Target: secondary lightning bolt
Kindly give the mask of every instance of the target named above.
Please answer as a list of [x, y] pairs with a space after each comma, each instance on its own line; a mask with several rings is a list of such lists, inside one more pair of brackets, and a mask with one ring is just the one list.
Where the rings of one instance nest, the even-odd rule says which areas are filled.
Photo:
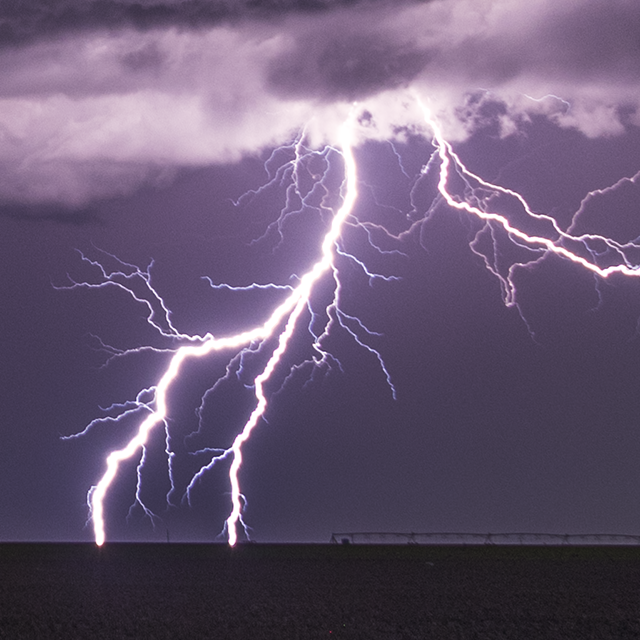
[[[505, 293], [505, 303], [510, 306], [517, 305], [515, 298], [516, 289], [512, 277], [515, 268], [534, 265], [546, 255], [553, 254], [569, 260], [602, 278], [607, 278], [616, 273], [632, 277], [640, 277], [640, 265], [631, 257], [640, 247], [636, 242], [620, 243], [601, 235], [593, 234], [572, 235], [571, 230], [575, 225], [580, 214], [591, 199], [614, 190], [626, 182], [634, 182], [640, 174], [620, 180], [609, 188], [591, 191], [582, 201], [577, 212], [573, 215], [571, 225], [567, 231], [561, 229], [556, 220], [551, 216], [533, 211], [521, 194], [512, 190], [484, 180], [466, 167], [444, 136], [438, 123], [423, 103], [418, 99], [426, 122], [433, 133], [433, 144], [440, 162], [437, 189], [449, 207], [472, 215], [484, 222], [486, 226], [477, 234], [470, 247], [483, 258], [486, 266], [499, 279]], [[501, 275], [496, 256], [492, 259], [475, 250], [475, 245], [484, 229], [489, 228], [492, 235], [495, 224], [506, 233], [514, 244], [527, 248], [539, 254], [536, 258], [527, 262], [516, 262], [510, 266], [506, 277]], [[501, 196], [513, 198], [524, 212], [530, 222], [547, 231], [547, 235], [531, 234], [516, 226], [504, 215], [489, 209], [489, 204]], [[463, 181], [463, 197], [455, 196], [448, 187], [453, 173]], [[606, 260], [614, 263], [603, 267], [597, 262]]]

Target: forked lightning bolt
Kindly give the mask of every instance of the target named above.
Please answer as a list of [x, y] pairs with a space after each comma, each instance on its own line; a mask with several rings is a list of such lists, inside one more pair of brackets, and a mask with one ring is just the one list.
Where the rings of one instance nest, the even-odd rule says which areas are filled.
[[266, 410], [267, 402], [263, 386], [270, 377], [284, 354], [302, 311], [307, 307], [314, 286], [329, 270], [333, 269], [337, 242], [346, 219], [350, 215], [357, 197], [356, 165], [352, 152], [350, 139], [351, 129], [349, 122], [342, 127], [340, 140], [345, 169], [345, 191], [342, 204], [334, 217], [321, 245], [320, 259], [302, 276], [283, 302], [275, 308], [263, 324], [254, 328], [228, 337], [218, 338], [208, 335], [197, 345], [191, 344], [178, 348], [172, 358], [166, 371], [155, 386], [153, 409], [140, 425], [135, 435], [124, 448], [111, 452], [106, 459], [106, 471], [95, 487], [90, 490], [89, 500], [96, 544], [100, 546], [105, 540], [104, 500], [108, 490], [117, 474], [120, 463], [132, 457], [147, 443], [151, 430], [167, 419], [167, 393], [172, 383], [177, 377], [184, 362], [191, 358], [202, 358], [216, 351], [242, 348], [255, 341], [261, 341], [277, 335], [283, 321], [284, 328], [279, 335], [277, 346], [264, 369], [255, 379], [255, 393], [257, 404], [243, 428], [234, 441], [229, 451], [233, 458], [229, 474], [231, 489], [232, 510], [226, 522], [229, 545], [233, 546], [237, 541], [237, 525], [241, 517], [242, 503], [238, 474], [242, 463], [242, 447]]
[[[369, 272], [362, 261], [347, 253], [341, 245], [341, 235], [348, 223], [364, 230], [371, 245], [374, 228], [392, 236], [383, 227], [357, 220], [354, 213], [358, 190], [357, 169], [352, 147], [357, 122], [355, 109], [340, 131], [339, 148], [345, 166], [341, 205], [334, 213], [328, 230], [322, 239], [317, 261], [294, 285], [256, 284], [246, 287], [210, 284], [215, 287], [242, 290], [254, 288], [275, 288], [287, 292], [285, 298], [268, 316], [263, 324], [227, 337], [190, 336], [179, 333], [170, 321], [169, 312], [151, 284], [150, 272], [120, 263], [130, 269], [108, 273], [99, 263], [90, 262], [102, 271], [101, 283], [94, 285], [75, 282], [68, 288], [118, 286], [149, 308], [147, 319], [162, 335], [185, 343], [174, 351], [166, 371], [154, 386], [141, 392], [135, 402], [118, 405], [119, 416], [94, 420], [79, 436], [98, 423], [120, 418], [141, 409], [148, 413], [125, 448], [111, 452], [107, 457], [104, 475], [88, 494], [96, 544], [101, 545], [105, 542], [104, 500], [121, 464], [142, 449], [141, 465], [150, 431], [167, 421], [167, 394], [186, 360], [204, 357], [223, 350], [235, 350], [241, 359], [252, 344], [276, 343], [262, 371], [254, 378], [255, 408], [229, 448], [213, 450], [212, 460], [194, 475], [186, 491], [187, 500], [196, 482], [219, 461], [230, 457], [231, 510], [225, 525], [228, 543], [233, 546], [238, 540], [238, 525], [245, 527], [242, 517], [244, 501], [239, 482], [243, 446], [265, 414], [268, 400], [265, 386], [281, 363], [304, 312], [308, 310], [312, 317], [311, 297], [315, 285], [328, 274], [333, 278], [333, 300], [325, 310], [326, 318], [323, 331], [317, 336], [312, 329], [313, 346], [323, 364], [328, 356], [321, 344], [336, 323], [349, 332], [356, 342], [375, 354], [395, 398], [395, 390], [380, 353], [368, 345], [363, 337], [374, 335], [358, 319], [343, 312], [340, 306], [341, 287], [337, 259], [346, 257], [354, 261], [370, 279], [377, 277], [392, 280]], [[481, 223], [469, 245], [501, 283], [505, 304], [518, 307], [513, 274], [519, 268], [530, 268], [551, 253], [566, 259], [604, 279], [615, 273], [634, 277], [640, 275], [638, 264], [633, 259], [640, 247], [636, 242], [622, 243], [599, 235], [573, 233], [581, 214], [590, 200], [616, 189], [623, 181], [606, 189], [590, 192], [583, 200], [568, 229], [563, 230], [552, 216], [534, 211], [519, 193], [485, 180], [468, 170], [445, 137], [438, 122], [420, 100], [416, 97], [425, 123], [432, 135], [433, 153], [413, 187], [437, 170], [435, 191], [431, 205], [396, 239], [402, 242], [416, 228], [425, 224], [436, 207], [443, 206], [469, 214]], [[501, 234], [530, 257], [521, 261], [514, 261], [506, 267], [501, 263], [497, 237]], [[536, 232], [527, 232], [500, 211], [504, 199], [520, 210], [520, 217]], [[304, 148], [300, 137], [294, 146], [293, 183]], [[142, 282], [147, 297], [135, 293], [132, 282], [136, 279]], [[282, 241], [282, 222], [289, 207], [289, 201], [275, 227]], [[112, 358], [121, 355], [118, 350], [102, 345]], [[481, 245], [488, 237], [492, 250], [481, 249]], [[136, 498], [148, 515], [154, 516], [143, 504], [137, 491]], [[274, 179], [283, 182], [283, 172], [279, 169]], [[636, 181], [640, 173], [627, 180]]]
[[[505, 291], [505, 303], [515, 304], [515, 287], [510, 276], [515, 268], [536, 262], [545, 255], [551, 253], [571, 261], [605, 279], [615, 273], [635, 277], [640, 276], [640, 266], [631, 257], [640, 247], [637, 242], [620, 243], [601, 235], [593, 234], [574, 235], [569, 231], [562, 230], [555, 219], [548, 215], [534, 212], [523, 197], [517, 192], [489, 182], [468, 170], [443, 135], [440, 127], [424, 105], [420, 103], [426, 120], [433, 133], [433, 140], [440, 162], [438, 190], [449, 207], [472, 214], [489, 225], [494, 224], [503, 229], [514, 243], [523, 245], [540, 253], [539, 257], [527, 263], [514, 263], [509, 270], [509, 278], [501, 278]], [[501, 196], [508, 196], [515, 200], [530, 220], [540, 225], [548, 235], [529, 234], [511, 223], [506, 216], [489, 210], [488, 204]], [[608, 188], [590, 192], [582, 201], [579, 210], [573, 215], [570, 230], [575, 226], [586, 205], [592, 198], [613, 191], [626, 181], [634, 181], [640, 177], [639, 171], [633, 178], [623, 178]], [[447, 187], [452, 170], [465, 183], [464, 198], [455, 197]], [[483, 256], [487, 265], [495, 275], [500, 276], [496, 265]], [[613, 262], [606, 266], [598, 264], [598, 260]]]

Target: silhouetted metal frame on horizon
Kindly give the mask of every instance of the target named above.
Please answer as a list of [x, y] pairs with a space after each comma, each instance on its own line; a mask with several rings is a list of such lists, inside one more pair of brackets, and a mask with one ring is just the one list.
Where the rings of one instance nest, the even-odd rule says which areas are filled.
[[330, 544], [403, 544], [469, 544], [480, 545], [484, 544], [521, 545], [640, 545], [640, 535], [610, 534], [562, 534], [540, 533], [465, 533], [443, 532], [420, 533], [410, 532], [347, 532], [347, 533], [331, 533]]

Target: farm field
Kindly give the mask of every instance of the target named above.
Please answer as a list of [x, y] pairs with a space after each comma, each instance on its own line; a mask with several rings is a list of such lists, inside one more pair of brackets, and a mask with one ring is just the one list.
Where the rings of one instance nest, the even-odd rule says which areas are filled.
[[485, 545], [451, 546], [394, 545], [294, 545], [244, 544], [231, 549], [225, 545], [179, 544], [108, 544], [100, 549], [91, 544], [5, 544], [0, 545], [0, 638], [275, 638], [432, 639], [535, 638], [615, 639], [640, 637], [640, 547], [507, 546]]

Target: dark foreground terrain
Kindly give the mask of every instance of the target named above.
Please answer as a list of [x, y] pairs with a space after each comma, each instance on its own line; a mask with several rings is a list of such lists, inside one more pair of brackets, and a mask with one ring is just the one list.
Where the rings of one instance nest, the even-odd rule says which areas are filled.
[[415, 546], [329, 545], [242, 545], [232, 549], [222, 545], [155, 545], [109, 544], [99, 549], [92, 545], [0, 544], [0, 638], [246, 638], [360, 638], [364, 639], [455, 638], [542, 638], [609, 639], [640, 638], [640, 547]]

